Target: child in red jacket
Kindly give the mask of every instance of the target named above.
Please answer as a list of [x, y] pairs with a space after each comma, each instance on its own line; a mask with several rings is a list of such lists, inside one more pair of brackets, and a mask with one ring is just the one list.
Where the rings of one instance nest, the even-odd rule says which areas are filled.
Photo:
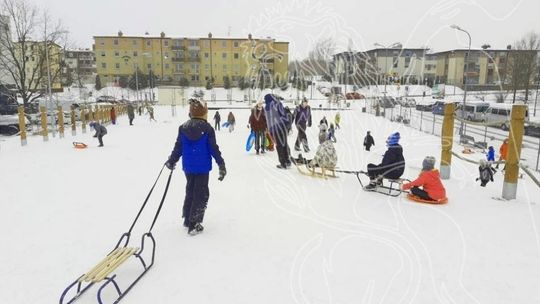
[[440, 178], [439, 171], [433, 168], [436, 162], [435, 158], [431, 156], [427, 156], [423, 161], [422, 166], [422, 171], [417, 179], [413, 181], [402, 186], [403, 190], [408, 190], [409, 188], [412, 194], [424, 200], [437, 201], [446, 198], [446, 192], [444, 187]]

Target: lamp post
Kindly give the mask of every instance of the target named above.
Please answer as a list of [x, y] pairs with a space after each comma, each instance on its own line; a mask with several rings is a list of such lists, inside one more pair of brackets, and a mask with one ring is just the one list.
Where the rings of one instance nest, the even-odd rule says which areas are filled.
[[[471, 44], [471, 40], [472, 42], [471, 36], [468, 31], [465, 30], [454, 24], [454, 25], [449, 26], [453, 29], [466, 33], [469, 39], [468, 48], [468, 49], [465, 60], [464, 81], [464, 93], [462, 111], [462, 118], [465, 118], [465, 113], [466, 101], [468, 84], [467, 81], [468, 63], [470, 54]], [[461, 129], [464, 135], [466, 131], [464, 123], [465, 122], [461, 121]]]
[[385, 47], [384, 45], [377, 43], [374, 44], [374, 46], [378, 46], [384, 48], [385, 50], [385, 64], [384, 79], [385, 83], [384, 88], [384, 94], [386, 94], [387, 77], [386, 76], [388, 72], [387, 62], [388, 60], [388, 49], [391, 48], [400, 47], [401, 45], [401, 43], [397, 42]]
[[538, 97], [538, 93], [540, 88], [540, 66], [539, 69], [537, 77], [537, 87], [535, 97], [534, 109], [533, 114], [534, 118], [536, 115], [536, 110]]

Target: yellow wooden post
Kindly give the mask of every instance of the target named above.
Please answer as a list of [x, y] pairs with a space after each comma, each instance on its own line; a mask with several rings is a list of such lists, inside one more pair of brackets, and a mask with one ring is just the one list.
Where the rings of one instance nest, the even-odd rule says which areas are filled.
[[42, 106], [40, 107], [41, 121], [41, 125], [42, 131], [43, 141], [48, 141], [48, 133], [47, 116], [47, 112], [46, 107]]
[[522, 104], [514, 104], [512, 108], [510, 125], [510, 129], [508, 147], [508, 156], [506, 162], [505, 179], [503, 185], [502, 197], [505, 199], [516, 199], [517, 185], [519, 174], [519, 163], [521, 152], [523, 135], [524, 131], [525, 114], [527, 110], [527, 106]]
[[93, 119], [91, 120], [95, 121], [98, 121], [99, 119], [99, 106], [97, 105], [95, 105], [95, 110], [93, 114]]
[[71, 117], [71, 124], [72, 136], [75, 136], [76, 134], [76, 122], [75, 111], [75, 107], [73, 104], [71, 107], [70, 119]]
[[59, 133], [59, 137], [62, 138], [64, 137], [64, 115], [63, 110], [61, 106], [58, 106], [57, 109], [58, 121]]
[[455, 103], [450, 103], [445, 105], [444, 112], [444, 118], [442, 128], [441, 137], [442, 149], [441, 154], [440, 173], [441, 179], [450, 179], [451, 172], [452, 149], [453, 143]]
[[24, 106], [19, 106], [18, 108], [19, 126], [21, 142], [21, 145], [24, 146], [27, 144], [26, 122], [26, 120], [24, 112]]
[[[83, 107], [81, 107], [81, 122], [82, 132], [83, 134], [86, 133], [86, 122], [87, 124], [86, 117], [86, 109], [83, 105]], [[89, 111], [91, 112], [91, 108]]]

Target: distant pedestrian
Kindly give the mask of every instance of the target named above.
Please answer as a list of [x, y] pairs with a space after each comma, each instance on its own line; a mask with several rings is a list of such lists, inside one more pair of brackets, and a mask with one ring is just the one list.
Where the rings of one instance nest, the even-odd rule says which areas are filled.
[[219, 131], [220, 129], [221, 117], [219, 111], [216, 111], [214, 117], [213, 116], [214, 124], [214, 129]]
[[336, 129], [340, 129], [341, 116], [340, 113], [341, 112], [337, 112], [335, 116], [335, 127]]
[[94, 129], [96, 133], [95, 133], [93, 137], [98, 139], [99, 143], [98, 147], [102, 147], [104, 146], [103, 141], [103, 135], [104, 137], [107, 133], [107, 129], [102, 125], [97, 122], [93, 121], [91, 122], [90, 122], [89, 126]]
[[143, 109], [142, 105], [139, 104], [138, 107], [138, 115], [141, 116], [142, 114]]
[[487, 158], [487, 161], [490, 162], [494, 162], [495, 160], [495, 151], [493, 146], [489, 146], [488, 149], [487, 156], [486, 154]]
[[130, 102], [127, 107], [127, 112], [130, 126], [131, 125], [133, 125], [133, 121], [135, 117], [134, 107]]
[[367, 135], [365, 136], [363, 144], [365, 148], [366, 151], [370, 151], [371, 146], [373, 146], [375, 145], [374, 140], [370, 133], [370, 131], [367, 131]]
[[228, 116], [227, 121], [229, 125], [229, 132], [233, 132], [234, 131], [235, 123], [235, 117], [233, 113], [231, 112], [229, 112]]
[[[506, 162], [508, 154], [508, 139], [505, 139], [500, 147], [499, 152], [499, 161], [504, 161]], [[499, 168], [499, 164], [498, 162], [495, 168], [497, 169]], [[505, 162], [503, 169], [503, 172], [506, 168], [506, 164]]]
[[258, 102], [253, 110], [252, 108], [251, 114], [249, 118], [249, 126], [255, 134], [255, 141], [254, 145], [255, 145], [256, 154], [265, 153], [266, 127], [266, 120], [262, 106], [262, 102]]
[[115, 125], [116, 123], [116, 111], [114, 105], [112, 108], [111, 106], [110, 112], [110, 116], [112, 124]]
[[152, 121], [157, 122], [155, 118], [154, 117], [154, 111], [153, 107], [149, 105], [148, 107], [147, 105], [147, 111], [149, 115], [150, 121]]
[[298, 106], [296, 108], [293, 115], [295, 124], [298, 132], [296, 141], [294, 147], [295, 151], [300, 151], [301, 145], [306, 153], [310, 151], [307, 138], [306, 131], [308, 127], [311, 127], [312, 123], [311, 109], [306, 98], [304, 98], [301, 104]]
[[283, 105], [278, 97], [272, 94], [268, 94], [264, 96], [265, 107], [264, 107], [267, 126], [273, 140], [278, 154], [279, 162], [276, 168], [285, 169], [291, 166], [290, 152], [287, 140], [288, 140], [287, 133], [287, 126], [289, 123], [287, 114]]

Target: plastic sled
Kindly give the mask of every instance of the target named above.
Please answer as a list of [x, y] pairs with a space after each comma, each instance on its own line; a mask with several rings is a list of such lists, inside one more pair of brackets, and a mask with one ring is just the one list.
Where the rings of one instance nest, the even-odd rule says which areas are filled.
[[230, 124], [229, 122], [224, 122], [222, 125], [223, 128], [228, 128]]
[[249, 152], [253, 146], [254, 145], [255, 137], [255, 132], [252, 131], [248, 137], [246, 144], [246, 152]]
[[269, 132], [266, 132], [266, 137], [265, 141], [266, 149], [269, 151], [274, 151], [274, 143], [272, 138]]
[[73, 144], [74, 148], [79, 149], [84, 149], [88, 147], [88, 145], [84, 143], [80, 142], [73, 142]]
[[[119, 303], [120, 301], [152, 267], [154, 263], [156, 243], [151, 231], [154, 226], [162, 208], [170, 183], [173, 171], [170, 172], [164, 192], [150, 228], [141, 238], [140, 247], [129, 246], [131, 236], [134, 227], [142, 213], [163, 171], [163, 166], [160, 172], [129, 230], [122, 235], [114, 248], [99, 262], [87, 272], [80, 276], [68, 286], [64, 290], [60, 297], [59, 304], [66, 304], [74, 303], [87, 291], [93, 286], [98, 284], [100, 285], [97, 291], [97, 301], [99, 304], [108, 303]], [[121, 285], [118, 283], [119, 277], [115, 271], [129, 260], [134, 260], [139, 263], [141, 270], [134, 279]], [[112, 287], [116, 295], [115, 299], [104, 300], [103, 291], [108, 287]], [[121, 278], [125, 277], [124, 273]]]
[[421, 198], [410, 193], [408, 193], [407, 196], [408, 199], [412, 201], [420, 203], [433, 204], [445, 204], [448, 202], [448, 198], [441, 199], [437, 200], [425, 200]]

